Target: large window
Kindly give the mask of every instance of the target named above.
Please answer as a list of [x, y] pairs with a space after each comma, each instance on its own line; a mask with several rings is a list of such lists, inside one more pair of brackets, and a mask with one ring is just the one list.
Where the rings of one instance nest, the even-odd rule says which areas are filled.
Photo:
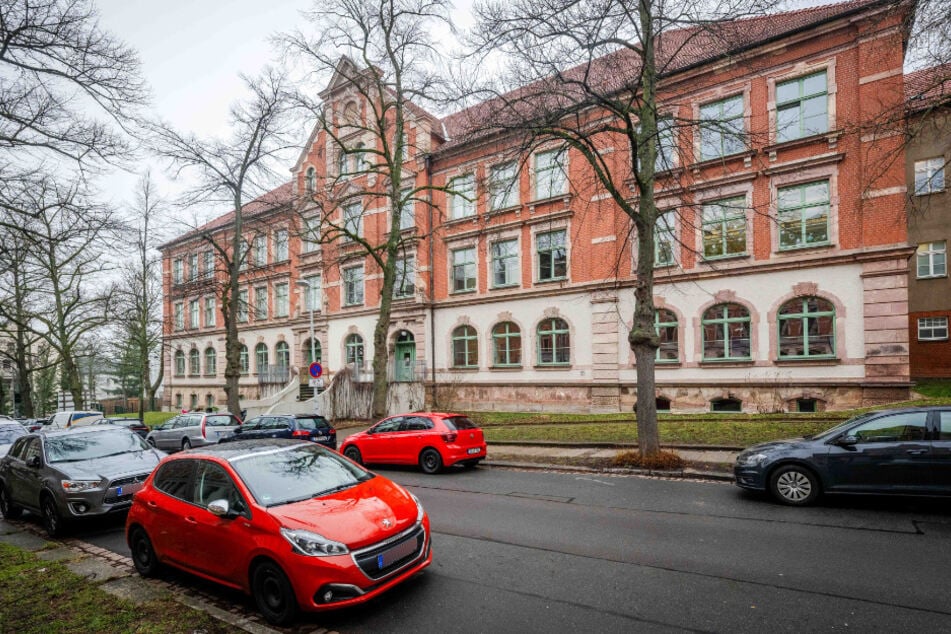
[[174, 312], [174, 326], [176, 330], [184, 330], [184, 306], [182, 302], [175, 303], [173, 308]]
[[489, 210], [497, 210], [512, 207], [519, 203], [519, 196], [517, 174], [517, 165], [515, 161], [492, 167], [489, 172]]
[[674, 226], [676, 215], [674, 212], [667, 212], [657, 218], [655, 226], [654, 247], [654, 267], [664, 267], [676, 264], [676, 237]]
[[493, 365], [497, 367], [520, 367], [522, 362], [521, 356], [522, 350], [520, 329], [514, 322], [502, 322], [493, 327], [492, 331], [493, 353]]
[[830, 196], [828, 180], [780, 188], [778, 192], [779, 246], [781, 250], [807, 247], [828, 244], [829, 238]]
[[452, 292], [464, 292], [476, 290], [476, 251], [475, 247], [453, 250], [452, 253]]
[[247, 345], [241, 344], [239, 348], [239, 364], [241, 373], [245, 375], [249, 374], [250, 368], [249, 351]]
[[535, 155], [535, 199], [540, 200], [567, 193], [567, 170], [566, 166], [567, 152], [563, 149], [541, 152]]
[[659, 340], [659, 345], [656, 355], [656, 361], [659, 363], [675, 363], [679, 361], [678, 324], [677, 317], [672, 311], [665, 309], [659, 309], [655, 311], [655, 327]]
[[252, 252], [253, 262], [255, 266], [263, 266], [268, 263], [267, 244], [266, 236], [262, 235], [259, 235], [254, 237], [252, 244]]
[[364, 345], [362, 337], [357, 334], [350, 334], [345, 341], [345, 350], [346, 364], [354, 369], [358, 371], [362, 369], [364, 362]]
[[172, 263], [172, 271], [173, 283], [177, 285], [183, 283], [183, 260], [180, 258], [175, 258]]
[[255, 349], [255, 353], [256, 373], [259, 375], [265, 374], [267, 371], [269, 363], [269, 353], [267, 345], [263, 342], [258, 344]]
[[194, 376], [198, 376], [201, 371], [201, 354], [197, 348], [192, 348], [189, 353], [189, 375]]
[[212, 328], [216, 326], [216, 313], [215, 315], [216, 306], [215, 297], [206, 297], [204, 300], [204, 324], [206, 328]]
[[478, 366], [478, 340], [476, 331], [474, 327], [467, 325], [456, 327], [452, 333], [453, 367], [460, 368], [469, 368]]
[[509, 239], [495, 242], [491, 244], [492, 270], [492, 284], [495, 288], [518, 285], [519, 281], [519, 256], [517, 239]]
[[191, 281], [197, 280], [199, 276], [199, 269], [198, 267], [199, 263], [198, 254], [194, 253], [189, 255], [189, 269], [188, 273], [190, 282]]
[[303, 218], [301, 232], [301, 239], [302, 251], [305, 253], [310, 253], [315, 251], [319, 248], [320, 230], [320, 216], [308, 216]]
[[707, 160], [727, 156], [741, 152], [745, 149], [744, 136], [744, 107], [742, 94], [704, 105], [700, 107], [700, 138], [701, 160]]
[[212, 347], [207, 347], [204, 354], [205, 358], [205, 375], [214, 377], [216, 374], [216, 350]]
[[308, 312], [312, 310], [317, 311], [322, 310], [321, 279], [321, 275], [314, 275], [303, 278], [307, 283], [304, 292], [304, 310]]
[[448, 186], [449, 190], [449, 197], [450, 219], [456, 219], [474, 215], [476, 209], [475, 178], [473, 174], [461, 175], [450, 180]]
[[304, 343], [302, 349], [303, 356], [307, 365], [315, 361], [320, 362], [322, 359], [322, 348], [320, 342], [315, 339], [313, 343], [313, 350], [311, 347], [311, 340], [307, 339]]
[[268, 317], [268, 290], [266, 286], [259, 286], [254, 288], [254, 316], [255, 320], [266, 320]]
[[345, 206], [343, 210], [343, 226], [346, 233], [344, 237], [345, 240], [353, 239], [353, 237], [362, 237], [363, 233], [363, 212], [361, 203], [356, 203]]
[[829, 126], [828, 113], [827, 78], [825, 70], [813, 74], [776, 84], [776, 97], [777, 123], [776, 138], [779, 143], [805, 137], [827, 131]]
[[203, 273], [205, 278], [212, 278], [215, 271], [215, 256], [213, 251], [208, 250], [203, 253], [204, 267]]
[[344, 293], [344, 305], [351, 306], [364, 304], [364, 265], [360, 265], [355, 266], [344, 269], [343, 273]]
[[673, 117], [661, 117], [657, 119], [657, 154], [655, 162], [655, 171], [660, 172], [672, 169], [676, 166], [677, 162], [676, 128]]
[[567, 365], [570, 361], [570, 335], [568, 325], [564, 320], [557, 318], [549, 318], [542, 321], [537, 328], [538, 354], [538, 365]]
[[537, 279], [541, 282], [562, 279], [567, 276], [567, 234], [566, 229], [536, 234], [536, 249], [538, 261], [538, 275]]
[[816, 297], [805, 297], [791, 300], [781, 306], [778, 317], [779, 337], [779, 358], [789, 358], [833, 357], [835, 353], [835, 310], [830, 301]]
[[917, 278], [945, 277], [947, 274], [946, 247], [946, 241], [920, 243], [917, 248], [916, 258]]
[[414, 255], [397, 259], [395, 269], [396, 278], [394, 283], [393, 294], [394, 298], [404, 298], [413, 296], [415, 292], [415, 282], [416, 268]]
[[744, 197], [737, 197], [704, 204], [702, 210], [703, 255], [707, 259], [745, 254], [747, 249], [746, 228], [746, 206]]
[[237, 312], [237, 321], [240, 323], [247, 323], [249, 316], [249, 293], [247, 289], [241, 289], [238, 293], [236, 312]]
[[196, 330], [199, 326], [200, 308], [200, 303], [198, 299], [194, 299], [189, 302], [189, 327]]
[[275, 317], [287, 317], [289, 313], [289, 283], [280, 283], [275, 285]]
[[280, 341], [275, 345], [276, 362], [279, 367], [284, 368], [288, 368], [290, 365], [290, 349], [289, 344], [285, 341]]
[[185, 353], [181, 350], [177, 350], [175, 353], [174, 363], [175, 367], [175, 376], [184, 376], [186, 371], [186, 358]]
[[948, 328], [948, 317], [931, 317], [927, 318], [918, 318], [918, 341], [938, 341], [949, 339]]
[[945, 188], [944, 169], [946, 161], [943, 157], [936, 157], [923, 160], [915, 161], [914, 168], [915, 186], [914, 193], [917, 195], [924, 195], [943, 191]]
[[720, 304], [709, 309], [704, 313], [702, 321], [703, 355], [703, 360], [747, 360], [751, 358], [751, 320], [748, 310], [743, 306], [736, 304]]
[[277, 231], [274, 234], [274, 258], [275, 262], [281, 262], [287, 260], [289, 256], [288, 249], [288, 232], [285, 228]]
[[401, 230], [408, 230], [416, 227], [415, 212], [415, 201], [412, 187], [401, 188], [399, 204], [401, 205], [400, 214], [400, 220], [399, 225]]

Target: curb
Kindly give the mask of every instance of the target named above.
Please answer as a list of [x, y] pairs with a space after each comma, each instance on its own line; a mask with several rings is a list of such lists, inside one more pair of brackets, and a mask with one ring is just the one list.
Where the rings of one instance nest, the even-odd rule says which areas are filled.
[[732, 482], [733, 478], [732, 474], [686, 468], [678, 471], [654, 470], [637, 469], [617, 467], [607, 468], [597, 468], [573, 465], [495, 460], [486, 460], [481, 463], [481, 466], [492, 468], [515, 469], [537, 471], [555, 471], [573, 473], [622, 475], [633, 475], [654, 477], [673, 478], [689, 480], [700, 480]]

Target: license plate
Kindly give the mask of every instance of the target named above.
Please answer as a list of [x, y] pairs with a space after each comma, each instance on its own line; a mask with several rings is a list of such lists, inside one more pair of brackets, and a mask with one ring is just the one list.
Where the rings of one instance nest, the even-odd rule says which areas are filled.
[[467, 450], [468, 455], [469, 454], [477, 454], [481, 453], [481, 448], [471, 448]]
[[377, 567], [381, 570], [390, 565], [413, 554], [417, 548], [417, 539], [410, 539], [377, 556]]
[[138, 491], [143, 487], [143, 483], [134, 483], [129, 485], [117, 487], [116, 490], [116, 496], [130, 495]]
[[318, 441], [317, 442], [321, 441], [325, 441], [329, 440], [329, 437], [327, 436], [316, 436], [315, 438], [314, 436], [314, 441]]

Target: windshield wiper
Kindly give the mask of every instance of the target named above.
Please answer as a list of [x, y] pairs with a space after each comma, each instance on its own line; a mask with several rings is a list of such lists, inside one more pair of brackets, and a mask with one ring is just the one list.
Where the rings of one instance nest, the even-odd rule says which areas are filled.
[[357, 483], [348, 483], [346, 484], [339, 485], [315, 494], [311, 497], [315, 498], [320, 497], [351, 488]]

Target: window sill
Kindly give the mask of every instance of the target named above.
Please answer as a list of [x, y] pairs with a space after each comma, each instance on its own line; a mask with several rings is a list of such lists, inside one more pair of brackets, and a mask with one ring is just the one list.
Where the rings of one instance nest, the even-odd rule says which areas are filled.
[[931, 195], [944, 193], [947, 190], [943, 189], [928, 191], [915, 191], [913, 195], [916, 197], [922, 197]]
[[511, 284], [499, 285], [491, 286], [490, 290], [504, 290], [516, 288], [520, 287], [520, 283], [509, 283]]
[[507, 213], [519, 211], [521, 208], [521, 203], [519, 202], [514, 203], [514, 204], [503, 207], [496, 209], [491, 209], [487, 211], [487, 215], [492, 216], [497, 215], [501, 215]]
[[556, 364], [536, 364], [533, 366], [535, 370], [544, 371], [559, 371], [570, 370], [572, 367], [571, 363]]
[[702, 256], [700, 262], [703, 263], [713, 263], [732, 260], [746, 259], [750, 257], [750, 255], [747, 251], [742, 253], [730, 254], [715, 256]]
[[493, 365], [489, 366], [489, 370], [492, 371], [506, 372], [521, 371], [523, 368], [523, 366], [519, 364], [520, 365]]
[[710, 359], [700, 360], [699, 367], [749, 367], [754, 365], [755, 361], [752, 359], [724, 359], [720, 360]]
[[473, 294], [477, 293], [477, 289], [474, 288], [472, 289], [456, 290], [450, 291], [450, 295], [454, 296], [457, 295], [462, 295]]
[[454, 373], [473, 373], [478, 372], [480, 368], [477, 366], [468, 366], [458, 367], [454, 366], [447, 369]]
[[535, 281], [535, 285], [555, 284], [553, 283], [563, 282], [568, 280], [568, 276], [561, 277], [546, 279], [542, 280], [540, 279]]
[[655, 368], [657, 369], [674, 368], [678, 368], [682, 366], [682, 364], [679, 360], [677, 361], [661, 361], [657, 360], [655, 363]]
[[461, 216], [457, 218], [450, 218], [444, 221], [443, 226], [451, 226], [459, 224], [464, 224], [466, 221], [475, 222], [478, 220], [478, 213], [473, 213], [465, 216]]
[[917, 338], [916, 341], [922, 344], [934, 344], [947, 343], [949, 340], [948, 336], [943, 338], [939, 338], [927, 339]]
[[788, 357], [786, 358], [777, 358], [772, 362], [776, 365], [807, 365], [824, 366], [837, 365], [842, 361], [836, 357]]
[[775, 253], [779, 255], [790, 253], [797, 253], [810, 250], [830, 249], [836, 246], [831, 242], [824, 242], [822, 243], [818, 243], [799, 246], [784, 247], [780, 247]]
[[744, 150], [737, 152], [720, 156], [703, 159], [695, 163], [691, 164], [690, 169], [694, 172], [700, 171], [708, 167], [719, 165], [729, 162], [735, 161], [739, 159], [748, 160], [755, 156], [756, 152], [745, 148]]
[[354, 303], [352, 304], [344, 304], [340, 307], [345, 309], [350, 308], [358, 308], [363, 306], [365, 304], [361, 303]]
[[767, 154], [776, 152], [785, 149], [790, 149], [809, 144], [822, 140], [832, 141], [837, 140], [842, 134], [835, 129], [806, 136], [782, 141], [775, 141], [761, 150]]
[[565, 192], [552, 194], [546, 197], [533, 199], [529, 203], [532, 207], [555, 202], [564, 201], [571, 198], [571, 194], [567, 191]]
[[941, 279], [945, 279], [949, 276], [946, 274], [942, 274], [944, 275], [939, 275], [917, 276], [916, 279], [918, 280], [924, 280]]

